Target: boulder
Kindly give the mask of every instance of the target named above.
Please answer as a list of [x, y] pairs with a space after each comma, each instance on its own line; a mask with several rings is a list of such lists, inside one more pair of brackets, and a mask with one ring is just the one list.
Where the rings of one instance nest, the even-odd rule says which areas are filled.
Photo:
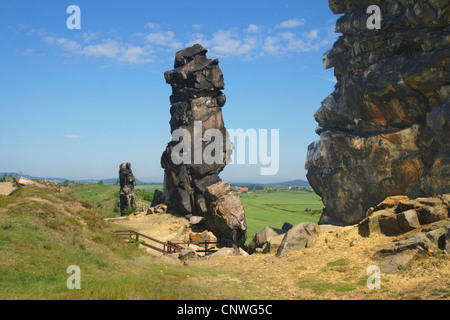
[[[360, 222], [366, 218], [366, 212], [390, 196], [402, 194], [410, 198], [431, 197], [450, 193], [448, 178], [450, 174], [450, 94], [448, 64], [450, 57], [450, 47], [449, 26], [450, 8], [447, 1], [435, 0], [424, 1], [420, 0], [401, 1], [329, 0], [329, 7], [334, 13], [343, 14], [337, 21], [335, 31], [341, 35], [330, 50], [325, 53], [323, 59], [324, 68], [333, 68], [337, 83], [334, 90], [322, 103], [315, 116], [318, 126], [317, 133], [321, 139], [309, 145], [306, 163], [307, 178], [315, 192], [320, 195], [325, 206], [319, 224], [352, 225]], [[366, 11], [369, 5], [378, 5], [382, 13], [381, 29], [371, 29], [366, 26], [370, 16]]]
[[164, 202], [164, 196], [163, 192], [159, 190], [155, 190], [154, 193], [153, 199], [151, 205], [151, 207], [154, 207], [160, 204], [163, 204]]
[[23, 186], [36, 186], [42, 188], [46, 188], [46, 186], [42, 184], [26, 178], [22, 177], [18, 180], [18, 183]]
[[293, 228], [293, 225], [291, 223], [285, 222], [282, 227], [281, 229], [285, 231], [288, 231]]
[[396, 208], [396, 212], [403, 212], [409, 210], [415, 209], [425, 206], [419, 202], [415, 200], [407, 200], [405, 201], [400, 201], [397, 206]]
[[244, 249], [239, 248], [233, 249], [235, 248], [223, 247], [225, 248], [221, 248], [217, 251], [207, 256], [207, 259], [214, 258], [220, 258], [230, 256], [248, 256], [248, 253], [243, 250]]
[[295, 250], [301, 250], [307, 248], [312, 248], [314, 245], [317, 237], [318, 231], [318, 227], [313, 223], [306, 222], [308, 223], [303, 223], [296, 226], [291, 229], [285, 234], [276, 254], [277, 257], [281, 257], [285, 255], [288, 251]]
[[371, 209], [367, 212], [368, 217], [361, 221], [358, 225], [359, 234], [364, 237], [368, 237], [374, 233], [381, 233], [388, 236], [393, 236], [400, 235], [419, 228], [424, 225], [439, 221], [448, 219], [449, 215], [450, 205], [445, 205], [440, 198], [422, 198], [418, 199], [402, 201], [398, 202], [397, 206], [377, 211]]
[[267, 226], [262, 230], [254, 235], [255, 236], [249, 245], [249, 254], [255, 253], [259, 249], [264, 249], [260, 251], [263, 253], [276, 252], [282, 241], [284, 237], [284, 234], [288, 231], [284, 230], [280, 230]]
[[427, 206], [417, 209], [418, 216], [421, 224], [427, 224], [442, 220], [443, 220], [449, 217], [449, 210], [450, 206], [448, 207], [442, 206], [444, 205], [441, 205], [437, 206], [433, 206], [431, 207]]
[[396, 272], [411, 266], [414, 261], [419, 261], [425, 259], [428, 254], [428, 242], [426, 237], [417, 237], [402, 241], [390, 246], [381, 249], [376, 252], [372, 259], [380, 268], [382, 273], [389, 273]]
[[245, 217], [245, 211], [242, 203], [238, 195], [232, 191], [231, 185], [227, 183], [220, 182], [206, 187], [205, 196], [207, 211], [205, 214], [205, 227], [216, 235], [219, 240], [226, 239], [241, 243], [245, 243], [247, 235], [247, 227]]
[[160, 204], [152, 208], [154, 213], [157, 214], [166, 214], [167, 212], [167, 206], [163, 204]]
[[187, 248], [185, 248], [179, 253], [178, 258], [179, 260], [184, 261], [198, 258], [197, 252], [193, 248], [189, 247]]
[[395, 213], [394, 209], [390, 208], [392, 209], [386, 209], [378, 211], [369, 215], [368, 217], [361, 221], [358, 225], [359, 234], [364, 237], [369, 237], [371, 234], [375, 233], [379, 233], [381, 232], [380, 221], [382, 219], [386, 219], [389, 217], [393, 216]]
[[200, 233], [190, 233], [189, 238], [190, 241], [193, 242], [198, 243], [198, 245], [204, 248], [205, 248], [205, 242], [212, 242], [212, 244], [208, 243], [208, 249], [212, 249], [212, 250], [216, 249], [217, 245], [216, 247], [217, 237], [211, 232], [206, 230]]
[[200, 216], [190, 216], [189, 218], [189, 222], [191, 226], [196, 226], [200, 225], [204, 223], [205, 218]]
[[404, 232], [408, 232], [415, 229], [419, 228], [421, 225], [419, 221], [418, 215], [416, 210], [406, 210], [408, 211], [401, 212], [397, 217], [397, 222], [399, 225], [400, 230]]
[[450, 206], [450, 194], [445, 194], [441, 196], [442, 203], [447, 206]]
[[390, 196], [377, 205], [371, 210], [369, 208], [369, 213], [370, 211], [374, 212], [385, 209], [390, 208], [396, 207], [401, 201], [406, 201], [410, 200], [409, 197], [402, 195], [398, 195], [400, 196]]
[[448, 233], [450, 226], [450, 221], [440, 221], [440, 222], [424, 229], [416, 231], [416, 232], [405, 239], [383, 248], [379, 250], [373, 255], [372, 260], [374, 260], [384, 273], [392, 273], [411, 266], [415, 262], [425, 259], [428, 255], [438, 250], [445, 250], [449, 253], [448, 248], [449, 235]]

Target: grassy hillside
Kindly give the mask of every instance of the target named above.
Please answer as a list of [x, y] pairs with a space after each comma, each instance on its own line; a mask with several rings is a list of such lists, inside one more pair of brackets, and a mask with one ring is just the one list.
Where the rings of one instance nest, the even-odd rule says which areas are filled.
[[[181, 299], [206, 298], [209, 294], [208, 289], [198, 286], [196, 278], [209, 273], [193, 268], [188, 270], [178, 265], [170, 266], [150, 256], [135, 246], [126, 243], [112, 233], [103, 218], [103, 213], [95, 207], [85, 202], [80, 202], [76, 194], [69, 189], [48, 184], [46, 189], [35, 187], [24, 187], [12, 196], [0, 196], [0, 299]], [[68, 290], [65, 283], [70, 275], [65, 272], [70, 265], [78, 265], [81, 270], [81, 290]], [[99, 192], [97, 196], [104, 195]]]
[[102, 216], [107, 217], [113, 217], [120, 216], [120, 212], [117, 205], [116, 205], [119, 197], [120, 187], [117, 185], [110, 185], [88, 184], [83, 184], [79, 185], [72, 186], [73, 191], [81, 200], [86, 202], [94, 206], [100, 212]]

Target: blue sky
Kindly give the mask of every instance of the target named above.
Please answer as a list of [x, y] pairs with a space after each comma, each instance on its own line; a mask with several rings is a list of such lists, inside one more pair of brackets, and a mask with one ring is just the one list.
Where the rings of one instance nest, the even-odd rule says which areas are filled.
[[[73, 0], [69, 1], [59, 0], [0, 0], [0, 171], [23, 172], [31, 175], [75, 179], [104, 179], [117, 177], [120, 163], [131, 161], [136, 178], [147, 181], [163, 181], [163, 171], [160, 166], [160, 157], [170, 139], [169, 114], [171, 89], [164, 79], [164, 71], [173, 69], [175, 52], [198, 42], [208, 49], [208, 58], [217, 58], [224, 74], [227, 102], [222, 110], [226, 127], [232, 129], [280, 129], [280, 169], [276, 176], [260, 176], [260, 165], [228, 165], [220, 176], [227, 182], [274, 182], [306, 178], [304, 166], [308, 145], [319, 138], [315, 133], [314, 115], [323, 100], [334, 90], [335, 80], [332, 70], [323, 70], [321, 57], [337, 38], [334, 28], [338, 16], [332, 14], [326, 1], [309, 0], [277, 1], [253, 0], [229, 1]], [[65, 23], [70, 16], [65, 10], [73, 4], [81, 8], [81, 30], [69, 30]]]

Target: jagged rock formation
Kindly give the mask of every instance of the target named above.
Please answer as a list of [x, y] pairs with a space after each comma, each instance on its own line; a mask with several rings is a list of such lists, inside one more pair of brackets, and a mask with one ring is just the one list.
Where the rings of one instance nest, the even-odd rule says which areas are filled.
[[[314, 117], [319, 125], [320, 140], [309, 146], [306, 164], [307, 177], [314, 190], [322, 197], [325, 207], [320, 224], [348, 225], [357, 223], [363, 219], [368, 208], [372, 207], [390, 195], [403, 194], [413, 198], [450, 193], [450, 131], [449, 127], [450, 109], [450, 8], [447, 1], [437, 0], [422, 1], [418, 0], [353, 0], [349, 1], [329, 0], [329, 6], [335, 14], [345, 14], [337, 21], [336, 32], [343, 34], [324, 56], [324, 68], [334, 67], [337, 82], [334, 92], [324, 100]], [[372, 16], [366, 12], [370, 5], [378, 5], [381, 10], [381, 29], [368, 29], [367, 20]]]
[[[239, 198], [229, 191], [228, 184], [223, 183], [219, 177], [219, 173], [223, 170], [231, 153], [232, 146], [228, 139], [222, 116], [221, 109], [226, 101], [226, 97], [221, 91], [225, 87], [223, 75], [218, 65], [218, 61], [206, 57], [207, 50], [198, 44], [176, 53], [174, 70], [165, 72], [165, 81], [172, 86], [171, 107], [170, 111], [171, 115], [170, 125], [172, 135], [176, 129], [186, 129], [191, 139], [191, 155], [189, 163], [185, 161], [179, 164], [174, 163], [173, 159], [174, 149], [181, 141], [171, 141], [162, 156], [160, 165], [165, 169], [164, 184], [164, 198], [169, 210], [176, 213], [185, 215], [204, 216], [206, 225], [219, 238], [227, 238], [238, 241], [245, 241], [246, 235], [245, 212]], [[222, 148], [214, 150], [215, 158], [220, 161], [206, 162], [203, 156], [205, 150], [214, 142], [218, 141], [206, 139], [204, 135], [210, 128], [221, 134]], [[217, 185], [213, 192], [208, 192], [207, 187]]]
[[383, 234], [390, 237], [397, 237], [393, 243], [376, 251], [372, 258], [380, 267], [383, 272], [388, 273], [397, 271], [411, 266], [414, 261], [426, 259], [431, 253], [445, 252], [450, 253], [450, 193], [436, 198], [419, 198], [412, 200], [404, 196], [389, 197], [378, 205], [368, 210], [367, 217], [357, 225], [359, 234], [364, 237], [370, 237], [376, 234]]
[[149, 208], [149, 206], [141, 201], [136, 195], [134, 191], [134, 187], [136, 184], [135, 178], [131, 169], [131, 163], [124, 163], [120, 165], [119, 173], [120, 191], [120, 196], [119, 200], [121, 215], [123, 215], [127, 213], [126, 209], [134, 207], [136, 211], [147, 211]]

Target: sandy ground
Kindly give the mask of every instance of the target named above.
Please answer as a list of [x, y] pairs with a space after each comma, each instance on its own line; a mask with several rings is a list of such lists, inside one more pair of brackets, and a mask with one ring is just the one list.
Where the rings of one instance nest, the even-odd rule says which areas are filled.
[[[170, 214], [158, 215], [151, 215], [140, 214], [136, 215], [131, 215], [128, 217], [115, 218], [111, 219], [106, 219], [110, 222], [119, 226], [116, 230], [132, 230], [164, 242], [171, 241], [185, 241], [189, 239], [189, 235], [192, 230], [189, 226], [189, 223], [187, 219], [183, 217], [178, 217]], [[158, 252], [142, 246], [148, 252], [153, 255], [159, 256], [163, 255]], [[144, 239], [144, 241], [151, 245], [162, 248], [162, 245]]]

